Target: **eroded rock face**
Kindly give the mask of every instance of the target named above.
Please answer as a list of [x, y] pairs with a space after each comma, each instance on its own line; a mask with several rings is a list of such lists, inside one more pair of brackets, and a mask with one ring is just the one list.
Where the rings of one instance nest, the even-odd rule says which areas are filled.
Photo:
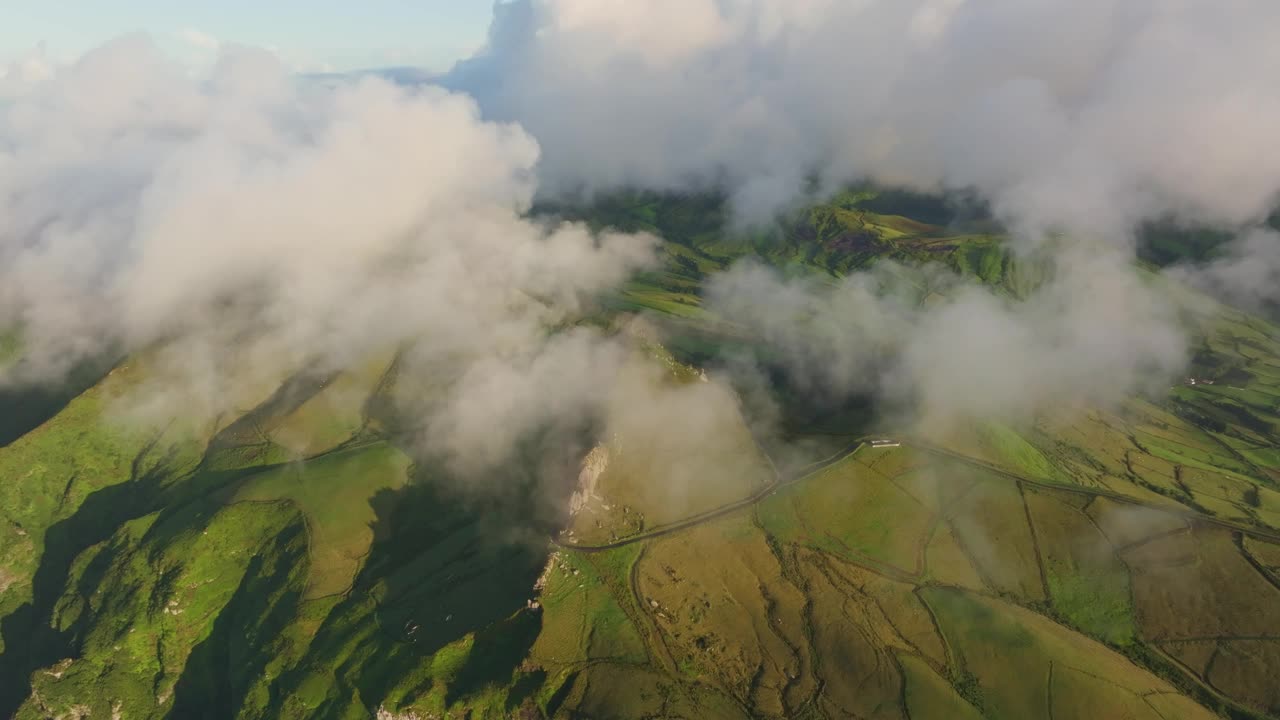
[[600, 500], [596, 490], [598, 480], [608, 466], [610, 458], [609, 448], [602, 444], [596, 446], [583, 458], [582, 465], [578, 479], [578, 487], [570, 497], [570, 516], [577, 515], [591, 500]]
[[407, 711], [400, 713], [394, 713], [388, 710], [383, 707], [379, 707], [376, 716], [376, 720], [427, 720], [434, 716], [428, 715], [424, 716], [412, 711]]

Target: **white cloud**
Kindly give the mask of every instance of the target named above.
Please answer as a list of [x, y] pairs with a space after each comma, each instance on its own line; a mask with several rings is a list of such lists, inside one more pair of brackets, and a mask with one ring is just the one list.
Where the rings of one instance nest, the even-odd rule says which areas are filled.
[[[633, 185], [669, 191], [726, 185], [739, 217], [757, 222], [798, 201], [809, 177], [828, 189], [862, 178], [925, 189], [976, 189], [1012, 228], [1019, 249], [1050, 253], [1058, 275], [1043, 292], [1021, 304], [972, 288], [929, 311], [899, 308], [868, 291], [875, 277], [853, 276], [834, 291], [792, 285], [742, 269], [711, 281], [713, 305], [781, 346], [800, 376], [829, 389], [874, 389], [903, 404], [916, 403], [924, 418], [998, 414], [1024, 415], [1065, 398], [1098, 400], [1157, 385], [1184, 360], [1182, 331], [1159, 296], [1130, 270], [1133, 227], [1146, 218], [1168, 215], [1237, 227], [1258, 223], [1280, 197], [1280, 154], [1270, 153], [1280, 113], [1274, 80], [1280, 73], [1280, 5], [1264, 0], [1136, 2], [1129, 0], [696, 0], [678, 5], [538, 0], [500, 3], [485, 51], [455, 67], [444, 83], [474, 93], [487, 117], [518, 121], [541, 143], [543, 191], [597, 190]], [[1255, 297], [1274, 274], [1276, 235], [1256, 233], [1213, 267], [1205, 283], [1222, 285], [1228, 277]], [[896, 373], [874, 366], [888, 347], [896, 354]], [[796, 327], [796, 314], [815, 321]]]
[[34, 48], [11, 59], [0, 69], [0, 101], [24, 92], [31, 86], [46, 80], [53, 74], [55, 65], [49, 54], [45, 45], [41, 43]]
[[1264, 214], [1280, 190], [1280, 156], [1265, 152], [1280, 116], [1280, 99], [1271, 86], [1280, 69], [1280, 6], [1265, 0], [1134, 2], [1126, 0], [905, 0], [697, 0], [672, 4], [567, 0], [517, 0], [500, 6], [488, 52], [458, 66], [448, 82], [475, 93], [489, 116], [521, 122], [544, 146], [543, 170], [549, 187], [605, 187], [630, 183], [670, 189], [723, 179], [743, 192], [738, 211], [763, 216], [796, 197], [795, 179], [816, 172], [831, 185], [863, 176], [929, 188], [941, 185], [978, 187], [1006, 217], [1030, 228], [1071, 225], [1121, 236], [1137, 218], [1168, 211], [1226, 222], [1248, 222]]
[[592, 397], [606, 390], [613, 342], [589, 330], [562, 337], [550, 331], [653, 257], [650, 238], [612, 235], [596, 237], [577, 225], [547, 227], [524, 218], [534, 193], [538, 144], [517, 126], [483, 122], [470, 98], [435, 88], [403, 89], [376, 78], [325, 85], [301, 82], [267, 51], [228, 48], [206, 76], [196, 77], [161, 56], [147, 39], [133, 36], [97, 49], [0, 107], [0, 320], [21, 323], [26, 355], [13, 370], [17, 380], [56, 375], [83, 356], [114, 351], [156, 350], [166, 382], [152, 390], [173, 395], [187, 414], [225, 410], [227, 384], [249, 381], [226, 370], [238, 364], [265, 380], [312, 364], [337, 370], [367, 360], [369, 353], [407, 343], [415, 345], [409, 370], [459, 380], [419, 406], [433, 448], [471, 468], [500, 462], [528, 432], [592, 408]]
[[880, 397], [886, 408], [926, 431], [946, 430], [976, 419], [1029, 420], [1046, 408], [1112, 404], [1137, 391], [1161, 391], [1186, 362], [1184, 339], [1169, 302], [1140, 279], [1110, 247], [1074, 246], [1057, 257], [1058, 274], [1025, 301], [1016, 301], [936, 267], [924, 267], [920, 280], [910, 280], [893, 262], [828, 283], [783, 278], [771, 270], [743, 264], [710, 279], [706, 306], [771, 345], [804, 390], [828, 399], [862, 392]]
[[222, 44], [217, 38], [210, 34], [193, 28], [189, 28], [181, 30], [177, 33], [178, 37], [187, 45], [191, 48], [201, 51], [210, 52], [216, 51]]

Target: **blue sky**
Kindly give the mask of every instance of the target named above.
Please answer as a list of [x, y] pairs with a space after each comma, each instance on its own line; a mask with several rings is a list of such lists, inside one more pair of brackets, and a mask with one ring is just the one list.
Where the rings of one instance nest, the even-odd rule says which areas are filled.
[[286, 60], [306, 70], [418, 65], [440, 70], [482, 44], [492, 10], [491, 0], [5, 0], [0, 17], [0, 59], [21, 55], [43, 42], [53, 57], [70, 58], [125, 32], [145, 31], [176, 54], [194, 62], [213, 52], [205, 47], [213, 40], [275, 48]]

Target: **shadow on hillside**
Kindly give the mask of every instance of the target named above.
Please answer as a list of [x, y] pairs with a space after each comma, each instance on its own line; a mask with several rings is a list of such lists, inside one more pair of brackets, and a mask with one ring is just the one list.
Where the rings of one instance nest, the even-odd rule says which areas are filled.
[[219, 613], [208, 636], [193, 648], [174, 690], [174, 703], [167, 717], [194, 720], [204, 718], [211, 720], [238, 717], [254, 682], [261, 678], [274, 658], [281, 632], [297, 616], [308, 567], [305, 526], [298, 521], [257, 551], [232, 597]]
[[[132, 479], [92, 492], [72, 515], [50, 526], [44, 536], [44, 551], [33, 579], [32, 600], [0, 620], [0, 634], [5, 652], [0, 653], [0, 717], [11, 717], [31, 693], [30, 677], [34, 671], [78, 654], [81, 633], [90, 613], [82, 614], [70, 628], [59, 630], [51, 626], [53, 609], [63, 593], [74, 559], [87, 549], [108, 539], [120, 525], [150, 512], [164, 482], [170, 475], [170, 457], [148, 464], [153, 447], [148, 446], [134, 459]], [[114, 553], [108, 548], [96, 557], [80, 577], [77, 587], [81, 592], [92, 592], [109, 566]]]
[[[469, 652], [460, 653], [444, 694], [449, 703], [460, 701], [491, 684], [507, 685], [518, 671], [541, 628], [541, 612], [525, 607], [548, 556], [545, 539], [550, 529], [530, 519], [533, 488], [486, 500], [468, 499], [420, 477], [399, 491], [382, 491], [370, 501], [375, 511], [373, 548], [351, 591], [330, 611], [308, 648], [307, 656], [281, 678], [271, 694], [277, 699], [267, 715], [281, 714], [285, 698], [298, 696], [314, 672], [323, 673], [328, 693], [311, 716], [322, 718], [347, 716], [356, 701], [375, 704], [394, 690], [413, 696], [432, 690], [433, 656], [469, 634], [475, 633]], [[365, 711], [376, 712], [376, 704], [363, 707]]]
[[[446, 489], [415, 472], [414, 480], [399, 490], [383, 490], [372, 498], [374, 543], [353, 586], [343, 597], [305, 601], [301, 597], [309, 562], [302, 533], [278, 538], [256, 557], [230, 602], [220, 612], [208, 637], [195, 647], [176, 686], [169, 719], [220, 719], [249, 713], [270, 718], [300, 712], [315, 718], [336, 718], [377, 710], [377, 703], [393, 691], [411, 696], [432, 690], [433, 655], [472, 632], [475, 638], [468, 652], [458, 654], [448, 685], [437, 689], [449, 703], [461, 702], [492, 684], [507, 685], [518, 678], [512, 696], [517, 705], [537, 692], [545, 675], [518, 672], [541, 629], [541, 613], [525, 607], [548, 556], [544, 540], [550, 530], [529, 519], [536, 489], [516, 490], [503, 497], [476, 500]], [[248, 694], [288, 644], [302, 639], [283, 637], [293, 621], [310, 614], [320, 623], [301, 657], [293, 657], [267, 694]]]
[[276, 421], [291, 414], [316, 395], [337, 377], [338, 373], [321, 373], [310, 371], [302, 371], [291, 376], [268, 398], [218, 432], [210, 443], [210, 451], [261, 441], [261, 430]]
[[0, 448], [6, 447], [52, 418], [60, 412], [75, 398], [99, 382], [110, 371], [111, 364], [104, 361], [97, 361], [82, 364], [73, 370], [64, 382], [54, 385], [43, 385], [16, 387], [0, 387], [0, 444]]

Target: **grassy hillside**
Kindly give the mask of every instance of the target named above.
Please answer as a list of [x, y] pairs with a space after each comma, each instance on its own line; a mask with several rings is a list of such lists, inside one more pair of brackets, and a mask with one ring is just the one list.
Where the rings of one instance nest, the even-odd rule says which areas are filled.
[[[1191, 375], [1159, 399], [1127, 399], [1108, 411], [1048, 414], [1025, 426], [978, 424], [931, 443], [903, 435], [897, 448], [861, 443], [877, 421], [865, 400], [821, 407], [783, 388], [780, 421], [803, 455], [785, 457], [753, 435], [734, 401], [707, 389], [694, 405], [728, 430], [694, 448], [663, 443], [642, 424], [615, 440], [588, 508], [565, 527], [532, 518], [528, 508], [547, 499], [513, 469], [505, 496], [463, 492], [405, 440], [386, 399], [398, 376], [392, 352], [372, 352], [367, 366], [339, 375], [301, 374], [249, 393], [239, 410], [206, 428], [180, 422], [153, 432], [120, 420], [114, 400], [147, 377], [146, 363], [133, 360], [85, 388], [68, 388], [0, 443], [0, 717], [247, 718], [596, 718], [1280, 718], [1280, 486], [1280, 328], [1173, 288], [1170, 301], [1185, 304], [1198, 344]], [[890, 257], [910, 267], [933, 261], [1017, 298], [1042, 283], [1047, 269], [1008, 254], [978, 207], [862, 189], [795, 213], [774, 231], [745, 236], [726, 231], [720, 198], [618, 195], [589, 208], [541, 208], [603, 226], [651, 230], [665, 237], [665, 264], [604, 301], [603, 327], [623, 313], [644, 312], [665, 331], [664, 344], [632, 338], [673, 387], [701, 387], [698, 365], [729, 352], [766, 353], [752, 337], [726, 329], [701, 307], [705, 277], [748, 255], [790, 272], [836, 277]], [[681, 503], [653, 495], [653, 477], [691, 472]]]

